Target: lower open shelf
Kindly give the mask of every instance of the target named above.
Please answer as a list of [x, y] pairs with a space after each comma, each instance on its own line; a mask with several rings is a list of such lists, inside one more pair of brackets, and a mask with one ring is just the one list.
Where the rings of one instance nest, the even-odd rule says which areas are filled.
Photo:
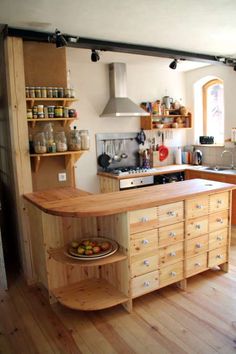
[[71, 309], [87, 311], [99, 310], [111, 307], [120, 304], [127, 302], [130, 299], [122, 293], [104, 279], [99, 279], [94, 278], [90, 279], [87, 279], [74, 284], [68, 285], [55, 289], [51, 291], [57, 300], [63, 305]]

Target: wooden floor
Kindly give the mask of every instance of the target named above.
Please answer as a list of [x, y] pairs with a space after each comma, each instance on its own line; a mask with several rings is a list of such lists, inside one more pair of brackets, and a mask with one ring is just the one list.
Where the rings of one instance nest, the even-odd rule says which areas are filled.
[[51, 307], [40, 288], [28, 288], [20, 277], [11, 283], [8, 292], [0, 292], [0, 354], [12, 353], [17, 354], [44, 353], [80, 353], [107, 354], [120, 353], [124, 354], [135, 353], [146, 354], [153, 353], [157, 354], [172, 353], [194, 353], [203, 354], [220, 353], [225, 354], [236, 353], [236, 242], [232, 246], [230, 272], [226, 274], [220, 271], [208, 271], [188, 280], [188, 290], [184, 292], [173, 287], [169, 287], [139, 298], [134, 301], [134, 310], [132, 314], [128, 314], [120, 305], [112, 309], [87, 313], [69, 310], [57, 304]]

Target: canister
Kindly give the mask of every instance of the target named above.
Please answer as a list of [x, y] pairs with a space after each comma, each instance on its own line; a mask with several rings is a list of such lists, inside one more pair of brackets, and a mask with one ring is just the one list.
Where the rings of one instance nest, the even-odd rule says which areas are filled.
[[29, 94], [30, 98], [35, 98], [35, 88], [33, 87], [29, 87]]
[[48, 98], [52, 98], [53, 96], [53, 94], [52, 87], [48, 87], [47, 90], [47, 96]]
[[52, 90], [52, 97], [54, 98], [58, 98], [58, 88], [57, 87], [53, 87]]
[[58, 90], [58, 98], [63, 98], [64, 96], [64, 89], [61, 87], [59, 87]]
[[63, 116], [63, 106], [56, 106], [54, 112], [56, 118], [62, 118]]
[[54, 118], [55, 115], [54, 114], [55, 106], [49, 106], [47, 107], [48, 109], [48, 118]]
[[41, 88], [39, 87], [35, 87], [35, 97], [37, 98], [41, 98]]
[[41, 87], [41, 96], [42, 98], [46, 98], [47, 96], [47, 91], [46, 87]]

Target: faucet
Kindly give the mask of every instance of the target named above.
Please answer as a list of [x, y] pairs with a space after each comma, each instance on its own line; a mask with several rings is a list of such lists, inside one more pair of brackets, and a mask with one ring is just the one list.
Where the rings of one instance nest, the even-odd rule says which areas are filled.
[[223, 158], [223, 156], [226, 152], [227, 153], [231, 154], [231, 162], [230, 166], [233, 170], [234, 168], [234, 164], [233, 155], [232, 151], [227, 150], [223, 150], [223, 152], [221, 154], [221, 158]]

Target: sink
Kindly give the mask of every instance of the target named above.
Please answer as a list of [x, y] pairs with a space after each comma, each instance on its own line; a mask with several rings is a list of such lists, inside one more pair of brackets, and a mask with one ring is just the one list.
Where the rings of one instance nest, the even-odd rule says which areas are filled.
[[235, 170], [230, 167], [224, 167], [212, 166], [214, 167], [209, 167], [205, 168], [205, 170], [214, 171], [229, 171], [234, 173], [234, 170], [236, 174], [236, 170]]

